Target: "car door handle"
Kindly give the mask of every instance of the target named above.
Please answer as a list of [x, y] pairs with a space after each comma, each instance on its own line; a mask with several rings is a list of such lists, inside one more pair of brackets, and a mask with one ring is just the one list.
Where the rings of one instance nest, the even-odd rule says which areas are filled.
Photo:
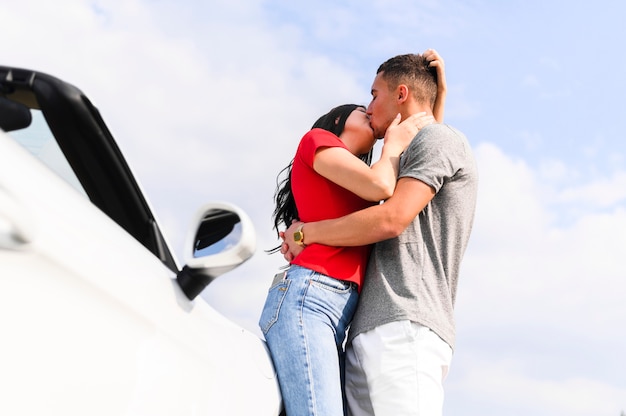
[[32, 240], [32, 221], [29, 217], [27, 211], [13, 196], [0, 187], [0, 249], [16, 249], [31, 242]]

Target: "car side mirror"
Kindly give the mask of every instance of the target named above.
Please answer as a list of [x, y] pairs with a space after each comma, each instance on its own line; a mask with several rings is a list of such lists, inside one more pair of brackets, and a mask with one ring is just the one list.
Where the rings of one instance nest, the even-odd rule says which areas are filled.
[[185, 267], [177, 274], [177, 282], [188, 299], [192, 300], [199, 294], [214, 280], [221, 275], [235, 268], [247, 260], [254, 254], [256, 247], [256, 237], [253, 225], [249, 217], [244, 211], [233, 205], [225, 203], [211, 203], [204, 206], [197, 212], [184, 245]]
[[23, 129], [31, 125], [32, 119], [32, 115], [28, 107], [22, 104], [15, 102], [4, 97], [0, 96], [0, 128], [6, 132]]

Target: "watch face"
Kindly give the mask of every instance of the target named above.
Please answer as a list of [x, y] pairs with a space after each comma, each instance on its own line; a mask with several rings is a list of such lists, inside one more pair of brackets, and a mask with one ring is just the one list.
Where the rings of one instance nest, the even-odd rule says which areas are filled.
[[303, 233], [299, 231], [298, 231], [294, 233], [294, 238], [295, 242], [300, 242], [303, 238]]

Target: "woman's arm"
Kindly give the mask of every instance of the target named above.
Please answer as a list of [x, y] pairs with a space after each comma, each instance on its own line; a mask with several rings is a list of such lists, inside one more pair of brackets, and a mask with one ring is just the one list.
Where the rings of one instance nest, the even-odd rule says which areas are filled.
[[436, 50], [432, 49], [428, 49], [423, 55], [429, 62], [430, 60], [429, 66], [436, 68], [437, 74], [437, 95], [433, 109], [433, 114], [437, 122], [443, 123], [444, 119], [444, 110], [447, 91], [447, 87], [445, 75], [445, 67], [444, 62]]
[[380, 159], [370, 167], [357, 157], [344, 148], [338, 147], [323, 148], [317, 151], [313, 166], [316, 172], [340, 186], [351, 191], [364, 199], [371, 201], [380, 201], [388, 198], [393, 194], [397, 178], [400, 155], [423, 126], [432, 123], [434, 117], [428, 116], [423, 113], [419, 113], [408, 118], [400, 124], [400, 115], [391, 124], [386, 133]]

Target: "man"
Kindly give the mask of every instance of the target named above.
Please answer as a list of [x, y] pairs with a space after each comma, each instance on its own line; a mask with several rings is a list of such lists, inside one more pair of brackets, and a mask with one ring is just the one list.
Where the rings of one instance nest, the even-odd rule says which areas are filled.
[[[291, 252], [284, 253], [287, 259], [298, 252], [297, 245], [321, 244], [335, 246], [354, 246], [375, 243], [348, 340], [346, 371], [346, 395], [350, 415], [441, 415], [443, 405], [443, 383], [450, 364], [455, 338], [453, 311], [460, 265], [472, 229], [477, 191], [477, 170], [470, 146], [462, 132], [443, 124], [433, 124], [422, 128], [401, 157], [398, 181], [393, 196], [383, 203], [340, 218], [312, 223], [295, 223], [284, 233]], [[367, 110], [372, 128], [381, 137], [398, 112], [404, 118], [423, 111], [430, 115], [437, 95], [437, 71], [430, 66], [425, 55], [397, 55], [380, 66], [372, 86], [372, 100]]]

